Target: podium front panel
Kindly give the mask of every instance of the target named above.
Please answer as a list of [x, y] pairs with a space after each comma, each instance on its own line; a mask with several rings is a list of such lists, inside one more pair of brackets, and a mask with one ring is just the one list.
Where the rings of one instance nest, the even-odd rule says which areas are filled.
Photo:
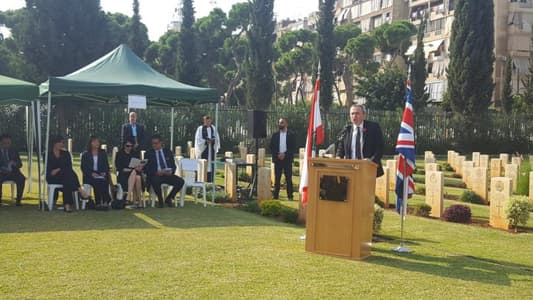
[[368, 161], [325, 159], [315, 158], [310, 160], [309, 171], [309, 183], [307, 217], [306, 251], [355, 259], [363, 259], [369, 256], [371, 247], [376, 165]]

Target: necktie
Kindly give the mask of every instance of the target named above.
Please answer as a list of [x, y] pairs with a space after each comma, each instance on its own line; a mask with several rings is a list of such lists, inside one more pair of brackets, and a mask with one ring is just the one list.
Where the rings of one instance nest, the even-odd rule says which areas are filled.
[[159, 150], [158, 153], [158, 158], [160, 167], [162, 170], [167, 168], [165, 160], [163, 154], [162, 150]]
[[356, 142], [356, 159], [362, 159], [361, 146], [361, 135], [360, 128], [358, 125], [357, 129]]

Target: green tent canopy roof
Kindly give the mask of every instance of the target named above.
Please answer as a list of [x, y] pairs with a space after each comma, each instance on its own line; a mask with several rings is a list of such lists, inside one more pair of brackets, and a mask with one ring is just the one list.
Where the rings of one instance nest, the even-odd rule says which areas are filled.
[[69, 99], [74, 99], [92, 101], [111, 102], [108, 98], [120, 99], [124, 100], [126, 95], [145, 95], [148, 99], [148, 104], [171, 105], [182, 103], [194, 104], [209, 103], [215, 103], [219, 100], [214, 89], [196, 87], [178, 82], [156, 71], [143, 61], [126, 45], [122, 44], [109, 53], [88, 65], [70, 74], [60, 77], [52, 77], [40, 86], [42, 96], [50, 91], [54, 97], [59, 96], [65, 96]]
[[0, 103], [8, 104], [26, 104], [35, 99], [39, 96], [39, 87], [32, 83], [17, 79], [5, 76], [0, 75]]

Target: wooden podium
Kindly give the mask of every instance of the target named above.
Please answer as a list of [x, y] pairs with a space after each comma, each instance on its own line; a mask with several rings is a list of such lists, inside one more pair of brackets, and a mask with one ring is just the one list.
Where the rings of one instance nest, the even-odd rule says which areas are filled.
[[309, 183], [306, 231], [306, 251], [358, 260], [364, 259], [371, 255], [372, 229], [373, 225], [375, 190], [377, 166], [374, 162], [367, 160], [355, 160], [312, 158], [309, 162]]

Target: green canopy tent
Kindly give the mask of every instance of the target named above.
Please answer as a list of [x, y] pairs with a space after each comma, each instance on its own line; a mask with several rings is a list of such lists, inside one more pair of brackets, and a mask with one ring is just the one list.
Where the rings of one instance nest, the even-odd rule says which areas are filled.
[[147, 105], [167, 106], [172, 108], [170, 146], [173, 147], [173, 140], [174, 106], [186, 104], [191, 105], [209, 103], [218, 103], [218, 98], [215, 89], [196, 87], [178, 82], [154, 70], [140, 58], [127, 46], [123, 44], [107, 54], [86, 66], [70, 74], [60, 77], [49, 77], [48, 81], [40, 85], [41, 95], [48, 95], [45, 166], [47, 164], [50, 128], [50, 117], [52, 102], [52, 97], [69, 101], [88, 101], [92, 102], [125, 104], [128, 100], [128, 95], [146, 95]]
[[[26, 107], [26, 125], [28, 157], [28, 174], [29, 180], [28, 189], [31, 190], [32, 176], [33, 141], [35, 136], [37, 141], [38, 155], [37, 153], [38, 163], [38, 174], [40, 174], [40, 166], [42, 147], [40, 129], [40, 114], [38, 102], [39, 91], [39, 87], [32, 83], [9, 77], [0, 75], [0, 104], [11, 104], [22, 105]], [[41, 193], [41, 177], [38, 175], [39, 187], [39, 196]]]

